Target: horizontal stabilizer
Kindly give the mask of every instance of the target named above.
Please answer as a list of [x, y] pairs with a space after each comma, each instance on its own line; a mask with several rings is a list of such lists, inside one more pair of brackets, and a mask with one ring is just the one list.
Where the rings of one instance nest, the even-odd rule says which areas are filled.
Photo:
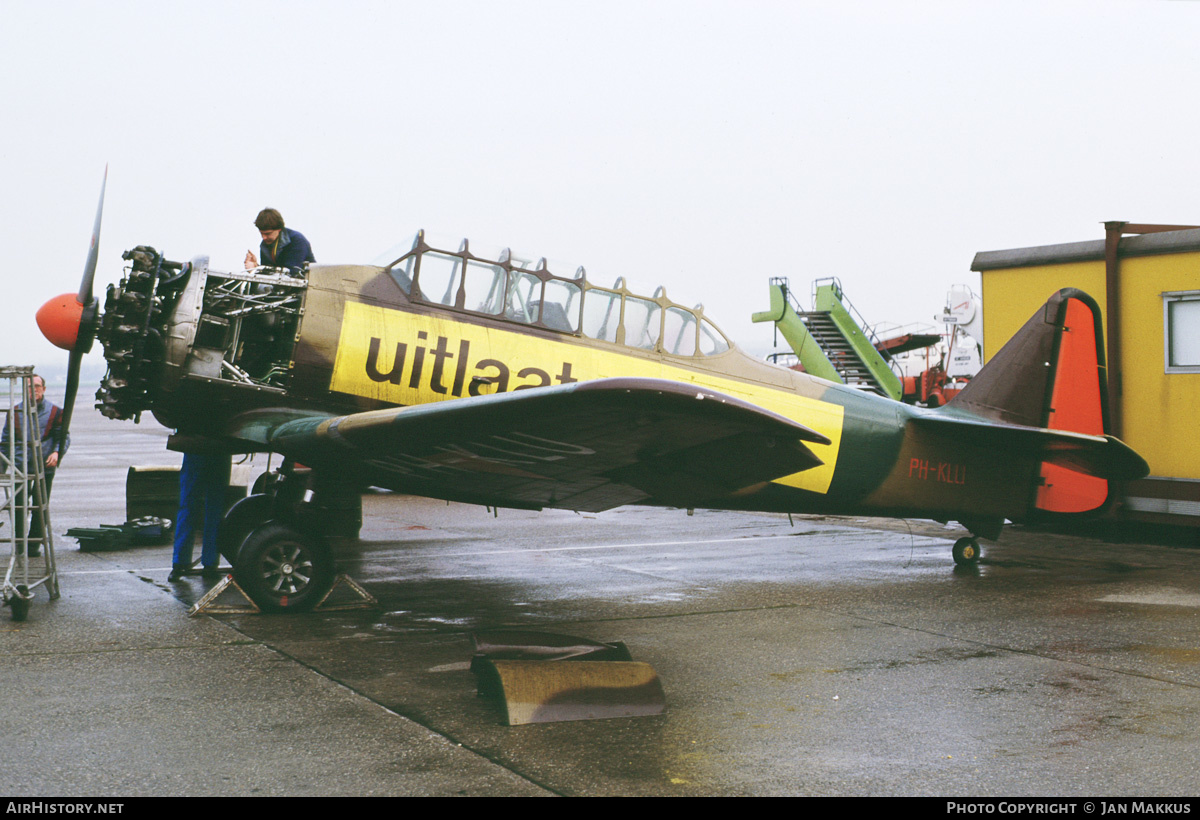
[[955, 440], [964, 444], [990, 448], [1009, 458], [1033, 458], [1082, 474], [1108, 480], [1131, 480], [1145, 477], [1149, 472], [1149, 465], [1138, 453], [1118, 439], [1107, 435], [1094, 435], [990, 422], [964, 416], [932, 415], [913, 419], [912, 424], [928, 428], [932, 432], [953, 435]]

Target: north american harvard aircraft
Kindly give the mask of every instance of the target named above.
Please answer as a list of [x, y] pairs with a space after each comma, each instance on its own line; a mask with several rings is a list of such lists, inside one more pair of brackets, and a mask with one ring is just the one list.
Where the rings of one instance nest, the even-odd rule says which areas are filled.
[[230, 510], [222, 528], [221, 545], [242, 588], [268, 612], [311, 608], [329, 591], [335, 577], [332, 536], [358, 533], [362, 490], [368, 487], [494, 507], [600, 511], [624, 505], [928, 518], [962, 523], [972, 534], [953, 545], [958, 563], [978, 561], [979, 538], [996, 539], [1006, 519], [1090, 514], [1110, 504], [1110, 482], [1147, 475], [1147, 462], [1107, 431], [1106, 375], [1100, 313], [1093, 299], [1074, 289], [1057, 292], [951, 403], [937, 410], [915, 407], [760, 361], [738, 350], [699, 307], [678, 305], [660, 288], [650, 297], [590, 282], [583, 269], [564, 270], [510, 253], [475, 253], [469, 243], [432, 244], [423, 233], [385, 265], [311, 265], [298, 276], [284, 270], [216, 271], [203, 255], [181, 264], [144, 245], [123, 254], [130, 264], [119, 284], [107, 289], [103, 312], [92, 294], [104, 189], [80, 291], [50, 300], [39, 312], [38, 323], [51, 341], [72, 352], [65, 411], [75, 403], [81, 357], [98, 337], [109, 365], [96, 404], [106, 417], [129, 420], [148, 410], [174, 433], [172, 449], [281, 454], [280, 473]]

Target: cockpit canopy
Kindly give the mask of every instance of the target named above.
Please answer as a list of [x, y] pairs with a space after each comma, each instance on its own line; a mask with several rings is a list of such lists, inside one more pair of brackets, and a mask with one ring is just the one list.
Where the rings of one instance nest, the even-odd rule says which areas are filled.
[[688, 309], [671, 301], [660, 286], [653, 297], [636, 296], [625, 287], [623, 276], [609, 289], [588, 283], [584, 267], [578, 267], [572, 276], [565, 276], [566, 269], [540, 258], [536, 262], [513, 255], [507, 248], [486, 257], [473, 254], [465, 238], [454, 252], [431, 244], [421, 230], [407, 252], [384, 267], [412, 299], [603, 341], [680, 356], [710, 356], [729, 350], [730, 344], [718, 328], [703, 316], [703, 306]]

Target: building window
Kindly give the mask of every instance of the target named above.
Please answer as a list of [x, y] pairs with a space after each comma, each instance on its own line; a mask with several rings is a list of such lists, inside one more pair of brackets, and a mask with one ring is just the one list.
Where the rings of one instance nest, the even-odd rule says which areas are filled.
[[1164, 293], [1165, 363], [1165, 373], [1200, 373], [1200, 291]]

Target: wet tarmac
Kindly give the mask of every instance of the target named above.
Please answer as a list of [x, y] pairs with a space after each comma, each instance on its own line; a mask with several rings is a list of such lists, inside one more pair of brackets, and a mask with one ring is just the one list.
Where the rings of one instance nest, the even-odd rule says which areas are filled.
[[[962, 531], [931, 522], [897, 522], [628, 508], [598, 514], [501, 512], [384, 494], [366, 496], [362, 540], [341, 549], [339, 567], [379, 601], [378, 608], [295, 615], [187, 615], [212, 582], [196, 577], [169, 585], [169, 545], [84, 554], [63, 534], [68, 528], [123, 521], [126, 466], [178, 464], [161, 427], [107, 422], [80, 405], [71, 453], [55, 481], [52, 511], [62, 595], [55, 602], [39, 591], [24, 623], [0, 615], [0, 728], [10, 763], [0, 773], [0, 793], [27, 796], [236, 795], [766, 795], [1177, 796], [1200, 792], [1200, 551], [1013, 529], [987, 551], [977, 573], [954, 570], [949, 547]], [[624, 643], [660, 675], [669, 709], [659, 717], [506, 727], [493, 704], [475, 697], [469, 631], [514, 626]]]

